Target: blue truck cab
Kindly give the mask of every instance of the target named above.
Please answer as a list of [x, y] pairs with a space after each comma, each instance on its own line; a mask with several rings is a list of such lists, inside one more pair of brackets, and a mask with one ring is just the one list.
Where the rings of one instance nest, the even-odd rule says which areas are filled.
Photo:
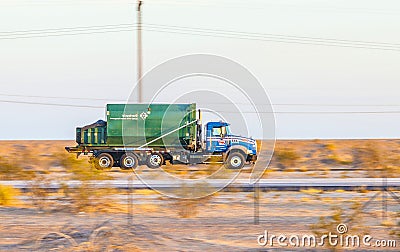
[[[233, 135], [230, 129], [229, 123], [223, 122], [208, 122], [206, 125], [206, 135], [205, 140], [206, 144], [206, 151], [210, 153], [216, 154], [220, 153], [224, 155], [224, 159], [229, 163], [233, 153], [238, 153], [243, 156], [245, 161], [254, 163], [257, 159], [257, 144], [255, 139], [234, 135]], [[232, 161], [233, 167], [235, 163], [241, 161], [234, 158]]]

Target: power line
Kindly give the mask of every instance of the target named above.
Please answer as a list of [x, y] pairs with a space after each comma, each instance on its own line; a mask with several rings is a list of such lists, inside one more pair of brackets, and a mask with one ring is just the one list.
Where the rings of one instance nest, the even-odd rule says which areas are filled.
[[13, 97], [33, 98], [37, 98], [54, 99], [58, 99], [77, 100], [84, 100], [103, 101], [118, 101], [125, 102], [128, 100], [117, 99], [113, 99], [107, 98], [109, 99], [103, 98], [90, 98], [76, 97], [58, 96], [49, 96], [31, 95], [24, 95], [12, 94], [8, 94], [0, 93], [0, 96]]
[[[222, 111], [216, 110], [221, 113], [245, 114], [400, 114], [400, 111], [262, 111], [258, 112], [254, 111]], [[4, 100], [0, 100], [0, 102], [5, 103], [23, 104], [32, 105], [56, 106], [68, 107], [83, 108], [87, 108], [104, 109], [104, 106], [81, 105], [72, 104], [54, 103], [36, 102], [20, 101]]]
[[120, 24], [114, 24], [102, 25], [88, 26], [68, 27], [57, 28], [39, 29], [24, 30], [6, 31], [0, 32], [0, 36], [3, 36], [11, 34], [17, 34], [24, 33], [22, 34], [41, 33], [55, 32], [64, 31], [87, 30], [106, 29], [118, 28], [125, 27], [135, 27], [136, 25], [137, 24], [127, 23], [122, 23]]
[[321, 41], [312, 42], [314, 41], [296, 39], [282, 38], [273, 39], [271, 38], [255, 37], [237, 36], [237, 35], [207, 32], [200, 31], [194, 32], [195, 31], [173, 30], [159, 29], [154, 27], [146, 28], [146, 31], [159, 32], [180, 34], [193, 35], [203, 36], [210, 37], [218, 37], [231, 38], [245, 40], [261, 41], [274, 42], [295, 44], [312, 45], [326, 46], [335, 47], [346, 47], [350, 48], [371, 49], [381, 50], [396, 51], [400, 51], [400, 47], [373, 45], [367, 46], [366, 44], [365, 46], [358, 44], [354, 44], [346, 43], [348, 44], [340, 43], [334, 43]]
[[[400, 44], [383, 42], [377, 42], [339, 39], [315, 37], [299, 36], [277, 34], [257, 33], [242, 32], [238, 31], [216, 29], [194, 28], [183, 26], [172, 26], [153, 24], [144, 24], [145, 31], [156, 32], [171, 33], [202, 36], [213, 37], [220, 37], [247, 40], [265, 41], [274, 42], [300, 44], [305, 44], [325, 46], [344, 47], [383, 50], [400, 51]], [[63, 36], [118, 32], [122, 32], [135, 30], [138, 26], [135, 24], [118, 24], [114, 25], [93, 26], [79, 27], [75, 27], [51, 29], [33, 30], [2, 32], [0, 34], [0, 40], [41, 37]]]
[[[364, 103], [360, 104], [346, 104], [340, 103], [342, 104], [326, 103], [255, 103], [255, 105], [276, 106], [299, 106], [322, 107], [400, 107], [400, 104], [389, 103], [385, 104], [368, 104]], [[31, 98], [52, 99], [80, 100], [94, 101], [117, 102], [124, 102], [130, 103], [129, 99], [122, 99], [100, 98], [81, 97], [59, 96], [50, 96], [34, 95], [30, 95], [10, 94], [0, 93], [0, 96], [11, 97]], [[232, 105], [232, 103], [224, 102], [207, 102], [207, 104], [218, 105]], [[254, 105], [247, 102], [236, 102], [233, 104], [242, 105]], [[198, 103], [201, 104], [201, 102]]]
[[363, 44], [384, 45], [400, 47], [400, 44], [396, 43], [376, 42], [369, 41], [351, 40], [342, 39], [328, 38], [317, 37], [301, 36], [287, 35], [281, 34], [261, 33], [249, 32], [235, 31], [231, 30], [202, 28], [197, 27], [179, 26], [168, 25], [156, 24], [147, 23], [146, 26], [153, 27], [161, 27], [178, 29], [182, 29], [196, 31], [207, 31], [225, 33], [229, 33], [237, 35], [253, 36], [260, 37], [267, 37], [282, 38], [301, 39], [319, 41], [325, 41], [345, 43], [358, 43]]
[[100, 108], [104, 109], [104, 106], [100, 106], [82, 105], [68, 104], [52, 103], [36, 102], [18, 101], [4, 100], [0, 100], [0, 102], [5, 103], [23, 104], [34, 105], [54, 106], [70, 107], [83, 108], [96, 108], [96, 109]]
[[[299, 106], [322, 107], [400, 107], [400, 104], [368, 104], [362, 103], [364, 104], [346, 104], [340, 103], [342, 104], [316, 103], [271, 103], [273, 104], [267, 103], [255, 103], [255, 105], [262, 105], [269, 106], [267, 105], [278, 106]], [[0, 93], [0, 96], [13, 97], [30, 98], [53, 99], [79, 100], [97, 101], [114, 102], [118, 101], [119, 102], [126, 102], [130, 103], [128, 99], [122, 99], [100, 98], [79, 97], [59, 96], [52, 96], [30, 95], [8, 94]], [[232, 105], [232, 103], [225, 102], [207, 102], [207, 104], [218, 105]], [[252, 105], [251, 103], [241, 102], [236, 102], [233, 104], [242, 105]], [[201, 102], [198, 103], [201, 104]]]
[[57, 33], [53, 32], [33, 34], [34, 35], [28, 36], [31, 34], [19, 34], [11, 36], [3, 37], [0, 36], [0, 40], [7, 40], [32, 38], [49, 37], [68, 36], [73, 35], [71, 36], [78, 35], [98, 34], [111, 33], [133, 31], [133, 29], [124, 28], [119, 28], [121, 29], [109, 30], [105, 29], [96, 31], [90, 30], [83, 30], [76, 32], [73, 31], [65, 33]]

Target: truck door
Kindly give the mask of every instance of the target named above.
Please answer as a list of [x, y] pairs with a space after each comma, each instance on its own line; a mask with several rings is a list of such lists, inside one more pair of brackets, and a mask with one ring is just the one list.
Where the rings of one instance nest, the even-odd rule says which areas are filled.
[[225, 152], [227, 149], [227, 143], [225, 139], [226, 134], [226, 130], [225, 126], [220, 125], [216, 125], [207, 129], [207, 150], [210, 152]]

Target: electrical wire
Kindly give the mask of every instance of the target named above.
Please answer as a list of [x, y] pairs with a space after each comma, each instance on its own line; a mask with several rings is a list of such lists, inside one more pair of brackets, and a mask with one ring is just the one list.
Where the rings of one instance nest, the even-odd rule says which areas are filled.
[[204, 28], [183, 26], [165, 25], [159, 24], [145, 23], [142, 25], [149, 27], [164, 27], [170, 29], [188, 30], [193, 31], [203, 31], [210, 32], [223, 33], [235, 35], [251, 36], [260, 37], [264, 37], [292, 39], [299, 39], [315, 41], [322, 42], [327, 42], [350, 43], [355, 43], [371, 45], [383, 45], [399, 47], [400, 49], [400, 43], [373, 42], [369, 41], [351, 40], [340, 39], [330, 38], [315, 37], [303, 36], [299, 36], [279, 34], [264, 33], [246, 32], [229, 30], [219, 29], [208, 29]]
[[[260, 112], [254, 111], [222, 111], [216, 110], [220, 113], [246, 114], [323, 114], [321, 115], [330, 114], [400, 114], [400, 111], [258, 111]], [[68, 107], [81, 108], [85, 108], [104, 109], [104, 106], [82, 105], [72, 104], [54, 103], [36, 102], [22, 101], [4, 100], [0, 100], [1, 103], [8, 103], [21, 104], [34, 105], [55, 106]]]
[[[142, 30], [147, 31], [165, 33], [170, 33], [213, 37], [220, 37], [237, 39], [287, 43], [317, 45], [324, 46], [345, 47], [383, 50], [400, 51], [400, 44], [394, 43], [351, 40], [327, 38], [275, 34], [242, 32], [238, 31], [216, 29], [194, 28], [183, 26], [172, 26], [153, 24], [143, 24]], [[91, 34], [110, 33], [132, 31], [137, 29], [137, 24], [116, 24], [114, 25], [92, 26], [49, 29], [36, 30], [14, 31], [0, 32], [0, 40], [27, 38], [44, 37]]]
[[75, 97], [57, 96], [48, 96], [30, 95], [26, 95], [12, 94], [8, 94], [0, 93], [0, 96], [13, 97], [33, 98], [55, 99], [59, 99], [76, 100], [84, 100], [103, 101], [117, 101], [126, 102], [127, 100], [118, 99], [96, 98], [91, 98]]
[[136, 27], [137, 25], [138, 24], [128, 23], [122, 23], [120, 24], [114, 24], [102, 25], [88, 26], [68, 27], [56, 28], [40, 29], [22, 30], [10, 31], [6, 31], [0, 32], [0, 36], [4, 36], [18, 34], [26, 34], [47, 33], [64, 31], [69, 32], [67, 31], [83, 30], [87, 30], [108, 29], [126, 27]]
[[104, 106], [100, 106], [82, 105], [68, 104], [52, 103], [36, 102], [20, 101], [4, 100], [0, 100], [1, 103], [7, 103], [22, 104], [35, 105], [54, 106], [70, 107], [83, 108], [96, 108], [96, 109], [100, 108], [104, 109]]
[[[316, 103], [272, 103], [274, 104], [266, 103], [255, 103], [255, 105], [266, 106], [272, 105], [273, 106], [294, 106], [298, 107], [302, 106], [317, 107], [400, 107], [400, 104], [395, 104], [391, 103], [385, 104], [346, 104], [340, 103], [342, 104]], [[10, 94], [0, 93], [0, 96], [11, 97], [31, 98], [52, 99], [78, 100], [96, 101], [117, 102], [115, 101], [122, 102], [129, 102], [129, 99], [122, 99], [100, 98], [79, 97], [59, 96], [48, 96], [34, 95], [30, 95]], [[232, 105], [231, 103], [225, 102], [207, 102], [208, 105]], [[235, 102], [235, 104], [242, 105], [252, 105], [251, 103], [241, 102]]]
[[95, 34], [115, 33], [122, 32], [133, 31], [133, 29], [124, 29], [120, 28], [122, 29], [109, 30], [89, 31], [83, 31], [63, 33], [58, 33], [52, 34], [52, 32], [39, 34], [29, 36], [29, 34], [24, 35], [26, 34], [17, 35], [6, 37], [0, 37], [0, 40], [7, 40], [33, 38], [53, 37], [65, 36], [69, 36]]
[[[298, 107], [302, 106], [317, 107], [400, 107], [400, 104], [389, 103], [385, 104], [364, 104], [366, 103], [360, 104], [347, 104], [339, 103], [341, 104], [325, 103], [271, 103], [273, 104], [267, 103], [255, 103], [255, 105], [266, 106], [294, 106]], [[129, 99], [118, 99], [104, 98], [82, 97], [58, 96], [52, 96], [32, 95], [10, 94], [0, 93], [0, 96], [11, 97], [31, 98], [52, 99], [78, 100], [96, 101], [117, 102], [129, 102]], [[207, 102], [208, 105], [232, 105], [232, 103], [224, 102]], [[247, 102], [235, 102], [235, 104], [240, 105], [254, 105]]]
[[336, 47], [343, 47], [352, 48], [367, 49], [371, 49], [391, 51], [400, 51], [400, 46], [399, 48], [395, 47], [388, 47], [366, 46], [350, 45], [340, 44], [336, 44], [330, 43], [332, 44], [324, 43], [325, 42], [315, 43], [306, 41], [302, 42], [298, 41], [293, 41], [286, 39], [280, 39], [254, 38], [234, 36], [233, 36], [222, 34], [201, 33], [201, 32], [196, 33], [190, 32], [167, 30], [162, 30], [154, 28], [144, 30], [146, 31], [159, 32], [170, 33], [190, 35], [194, 35], [210, 37], [219, 37], [239, 39], [243, 40], [264, 41], [271, 42], [288, 43], [292, 44], [313, 45], [325, 46]]

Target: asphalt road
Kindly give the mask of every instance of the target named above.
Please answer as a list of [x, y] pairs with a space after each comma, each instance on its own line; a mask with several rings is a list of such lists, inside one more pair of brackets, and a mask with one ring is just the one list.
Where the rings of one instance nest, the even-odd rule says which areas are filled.
[[[262, 190], [296, 191], [311, 188], [325, 190], [359, 190], [362, 188], [370, 190], [381, 190], [386, 188], [393, 189], [400, 189], [400, 178], [342, 178], [338, 179], [332, 178], [312, 178], [310, 179], [262, 179], [257, 182], [256, 186], [245, 179], [238, 179], [233, 182], [228, 184], [228, 180], [218, 179], [214, 179], [206, 181], [206, 186], [214, 188], [225, 188], [225, 190], [253, 191], [257, 187]], [[179, 188], [183, 186], [190, 187], [195, 187], [199, 186], [199, 182], [195, 180], [186, 180], [184, 184], [173, 183], [163, 180], [153, 180], [144, 182], [135, 179], [130, 181], [127, 179], [125, 180], [112, 180], [88, 181], [89, 184], [99, 188], [112, 188], [125, 190], [128, 189], [144, 189], [148, 188], [157, 189], [172, 189]], [[62, 187], [62, 185], [66, 185], [71, 188], [78, 187], [81, 182], [76, 180], [70, 180], [66, 181], [56, 181], [49, 183], [44, 183], [41, 187], [45, 189], [56, 190]], [[19, 180], [13, 181], [0, 181], [0, 184], [7, 185], [23, 190], [28, 190], [37, 185], [33, 185], [31, 181]], [[148, 185], [152, 185], [150, 188]]]

